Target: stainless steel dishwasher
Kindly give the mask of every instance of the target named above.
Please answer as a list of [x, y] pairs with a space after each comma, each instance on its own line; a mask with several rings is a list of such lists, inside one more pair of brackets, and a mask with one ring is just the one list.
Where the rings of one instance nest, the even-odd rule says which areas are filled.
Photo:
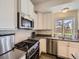
[[58, 55], [57, 54], [57, 41], [52, 39], [46, 39], [46, 50], [48, 54]]

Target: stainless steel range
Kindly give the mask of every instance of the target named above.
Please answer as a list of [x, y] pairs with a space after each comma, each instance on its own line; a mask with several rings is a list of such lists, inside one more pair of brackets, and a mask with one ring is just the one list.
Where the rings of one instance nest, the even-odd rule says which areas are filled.
[[15, 45], [17, 49], [21, 50], [26, 52], [26, 59], [39, 59], [39, 42], [37, 40], [33, 40], [29, 39], [27, 40], [25, 40]]

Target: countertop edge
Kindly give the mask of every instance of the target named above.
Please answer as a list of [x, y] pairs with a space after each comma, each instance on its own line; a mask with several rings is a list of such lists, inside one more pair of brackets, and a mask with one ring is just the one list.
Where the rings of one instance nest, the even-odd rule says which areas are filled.
[[44, 37], [38, 36], [40, 37], [36, 37], [34, 38], [38, 40], [43, 39], [50, 39], [59, 41], [63, 41], [74, 42], [78, 42], [79, 44], [79, 39], [73, 40], [64, 39], [58, 38], [48, 37]]

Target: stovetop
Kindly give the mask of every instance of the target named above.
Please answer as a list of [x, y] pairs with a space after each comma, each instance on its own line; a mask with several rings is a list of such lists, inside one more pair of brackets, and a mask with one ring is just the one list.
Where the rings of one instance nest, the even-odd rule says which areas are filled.
[[15, 47], [16, 48], [20, 50], [28, 52], [26, 51], [31, 48], [37, 41], [38, 40], [33, 40], [27, 39], [29, 40], [25, 40], [21, 42], [16, 44]]

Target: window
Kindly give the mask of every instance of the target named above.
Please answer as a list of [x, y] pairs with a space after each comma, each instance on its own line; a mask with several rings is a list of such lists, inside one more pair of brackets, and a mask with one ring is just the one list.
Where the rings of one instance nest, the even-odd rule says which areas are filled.
[[72, 39], [71, 38], [73, 37], [75, 30], [74, 32], [75, 28], [74, 30], [75, 26], [74, 28], [75, 22], [74, 20], [76, 19], [72, 18], [62, 18], [60, 19], [56, 19], [55, 22], [55, 36], [62, 38]]

